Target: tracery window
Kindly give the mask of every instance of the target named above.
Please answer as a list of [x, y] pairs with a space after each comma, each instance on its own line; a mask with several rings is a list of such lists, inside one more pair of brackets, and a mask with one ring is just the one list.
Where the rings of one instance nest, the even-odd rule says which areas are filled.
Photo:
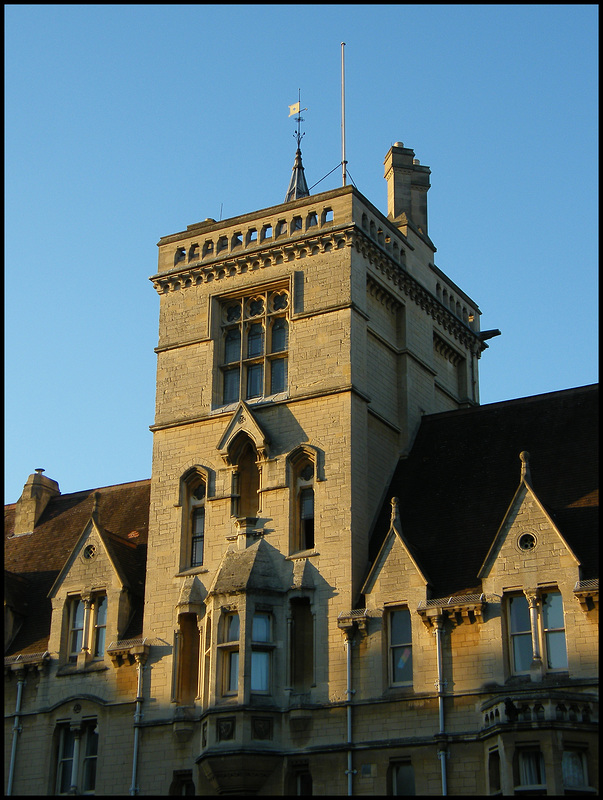
[[223, 404], [272, 396], [287, 391], [287, 381], [289, 293], [283, 288], [226, 299], [221, 303], [221, 320], [222, 342], [221, 367], [222, 383], [221, 400]]

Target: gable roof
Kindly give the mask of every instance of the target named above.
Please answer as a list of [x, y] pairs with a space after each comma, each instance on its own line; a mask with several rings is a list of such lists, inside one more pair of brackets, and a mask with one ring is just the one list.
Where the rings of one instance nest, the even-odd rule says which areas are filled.
[[[113, 559], [118, 562], [132, 590], [142, 604], [144, 592], [150, 492], [150, 479], [57, 496], [50, 500], [33, 532], [14, 537], [15, 503], [5, 507], [5, 568], [11, 575], [11, 587], [15, 584], [15, 576], [28, 582], [27, 604], [31, 611], [5, 655], [46, 651], [50, 628], [51, 602], [47, 595], [70, 556], [93, 512], [95, 492], [100, 494], [98, 517], [103, 528], [103, 540], [111, 549]], [[132, 532], [138, 533], [136, 537], [128, 538]]]
[[479, 590], [478, 574], [520, 483], [521, 473], [520, 451], [530, 452], [531, 486], [548, 514], [581, 564], [581, 578], [587, 579], [598, 576], [598, 389], [596, 385], [426, 416], [422, 421], [410, 454], [399, 462], [374, 528], [370, 544], [369, 557], [374, 560], [389, 529], [389, 497], [398, 496], [402, 530], [421, 567], [432, 579], [431, 594], [435, 597]]

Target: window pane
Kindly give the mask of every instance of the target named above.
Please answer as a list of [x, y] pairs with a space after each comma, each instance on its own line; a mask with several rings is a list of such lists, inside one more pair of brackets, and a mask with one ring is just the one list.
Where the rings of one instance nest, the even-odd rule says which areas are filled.
[[204, 539], [203, 535], [199, 536], [195, 536], [192, 541], [191, 567], [199, 566], [203, 564], [203, 559]]
[[284, 319], [279, 318], [273, 323], [272, 330], [272, 344], [271, 351], [274, 353], [283, 351], [287, 349], [288, 328], [287, 321]]
[[231, 329], [226, 333], [225, 340], [225, 363], [229, 363], [240, 360], [241, 355], [240, 346], [240, 341], [241, 337], [239, 329]]
[[402, 609], [391, 614], [391, 645], [410, 643], [412, 639], [411, 632], [411, 626], [410, 613], [408, 609]]
[[233, 692], [238, 692], [238, 669], [239, 655], [238, 651], [233, 651], [228, 654], [229, 663], [228, 680], [228, 685], [227, 690]]
[[562, 756], [562, 764], [563, 782], [566, 787], [578, 787], [588, 785], [584, 768], [584, 761], [582, 753], [578, 751], [565, 750]]
[[302, 520], [313, 519], [314, 515], [314, 492], [312, 488], [302, 489], [300, 496], [300, 514]]
[[553, 669], [567, 669], [568, 664], [567, 659], [565, 639], [565, 634], [562, 630], [558, 632], [550, 633], [546, 633], [546, 643], [548, 668]]
[[95, 786], [96, 772], [96, 756], [91, 758], [86, 758], [84, 761], [83, 778], [82, 776], [83, 784], [83, 792], [94, 790]]
[[102, 626], [106, 624], [107, 614], [107, 600], [106, 596], [102, 596], [97, 598], [96, 603], [96, 625]]
[[247, 372], [247, 399], [261, 396], [263, 392], [263, 364], [255, 364], [248, 367]]
[[279, 392], [285, 391], [287, 376], [287, 360], [283, 358], [279, 358], [271, 361], [271, 380], [270, 393], [275, 394]]
[[227, 617], [227, 630], [226, 637], [225, 641], [229, 642], [234, 641], [238, 641], [239, 637], [239, 618], [238, 614], [232, 614]]
[[533, 751], [524, 751], [519, 753], [519, 773], [520, 785], [524, 786], [537, 785], [545, 784], [544, 773], [544, 766], [541, 751]]
[[253, 618], [252, 629], [252, 640], [255, 642], [270, 642], [270, 618], [269, 614], [255, 614]]
[[531, 633], [512, 636], [514, 672], [524, 672], [529, 671], [532, 659], [532, 648]]
[[204, 531], [205, 509], [202, 507], [194, 509], [193, 514], [193, 521], [192, 530], [193, 536], [199, 536], [203, 535]]
[[239, 368], [237, 368], [224, 371], [224, 391], [223, 402], [226, 403], [236, 402], [239, 398]]
[[61, 762], [60, 766], [59, 785], [59, 793], [64, 794], [68, 793], [71, 784], [72, 758]]
[[400, 646], [392, 648], [392, 654], [393, 664], [392, 675], [394, 683], [412, 682], [412, 651], [410, 646]]
[[398, 764], [393, 766], [392, 771], [392, 784], [393, 794], [397, 796], [410, 795], [415, 795], [415, 791], [414, 770], [412, 764]]
[[263, 351], [263, 326], [258, 323], [254, 323], [249, 328], [247, 346], [247, 358], [253, 358], [262, 355]]
[[105, 639], [106, 627], [99, 627], [96, 631], [95, 643], [94, 654], [95, 657], [99, 657], [104, 654], [105, 644]]
[[251, 657], [251, 691], [269, 691], [269, 675], [270, 653], [263, 651], [253, 651]]
[[531, 631], [528, 602], [524, 595], [523, 596], [511, 597], [509, 603], [510, 607], [511, 627], [511, 633]]
[[550, 593], [543, 596], [542, 609], [544, 630], [553, 628], [557, 629], [564, 628], [563, 607], [561, 593]]

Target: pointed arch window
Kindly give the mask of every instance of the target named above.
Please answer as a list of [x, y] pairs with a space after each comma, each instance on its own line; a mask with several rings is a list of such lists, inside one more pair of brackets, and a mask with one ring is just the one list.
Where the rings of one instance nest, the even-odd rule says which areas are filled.
[[234, 474], [233, 499], [233, 515], [237, 517], [257, 517], [259, 512], [259, 501], [260, 477], [257, 462], [257, 451], [250, 439], [244, 436], [237, 443], [240, 447], [236, 456], [237, 469]]
[[315, 465], [310, 455], [303, 453], [292, 460], [292, 497], [291, 520], [291, 552], [298, 552], [315, 548], [315, 494], [314, 490], [315, 472]]
[[183, 529], [181, 559], [181, 567], [185, 568], [202, 566], [204, 559], [205, 530], [206, 526], [206, 502], [208, 487], [208, 475], [199, 468], [194, 468], [183, 477], [181, 491], [181, 504], [183, 508]]
[[228, 298], [221, 303], [221, 334], [222, 338], [221, 359], [221, 402], [226, 405], [241, 400], [252, 400], [285, 392], [287, 387], [289, 292], [285, 287]]

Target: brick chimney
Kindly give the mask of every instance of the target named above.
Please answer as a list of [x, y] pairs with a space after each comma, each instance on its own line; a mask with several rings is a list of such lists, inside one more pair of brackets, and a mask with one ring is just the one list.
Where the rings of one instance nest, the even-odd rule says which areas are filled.
[[57, 482], [43, 475], [44, 470], [40, 468], [28, 477], [21, 496], [16, 505], [15, 524], [14, 535], [18, 535], [32, 532], [51, 498], [60, 495], [59, 486]]
[[384, 175], [388, 185], [388, 217], [394, 222], [404, 213], [408, 219], [427, 236], [427, 192], [430, 187], [430, 167], [420, 165], [419, 160], [414, 157], [414, 151], [409, 148], [405, 148], [402, 142], [397, 142], [390, 149], [384, 161], [385, 171]]

